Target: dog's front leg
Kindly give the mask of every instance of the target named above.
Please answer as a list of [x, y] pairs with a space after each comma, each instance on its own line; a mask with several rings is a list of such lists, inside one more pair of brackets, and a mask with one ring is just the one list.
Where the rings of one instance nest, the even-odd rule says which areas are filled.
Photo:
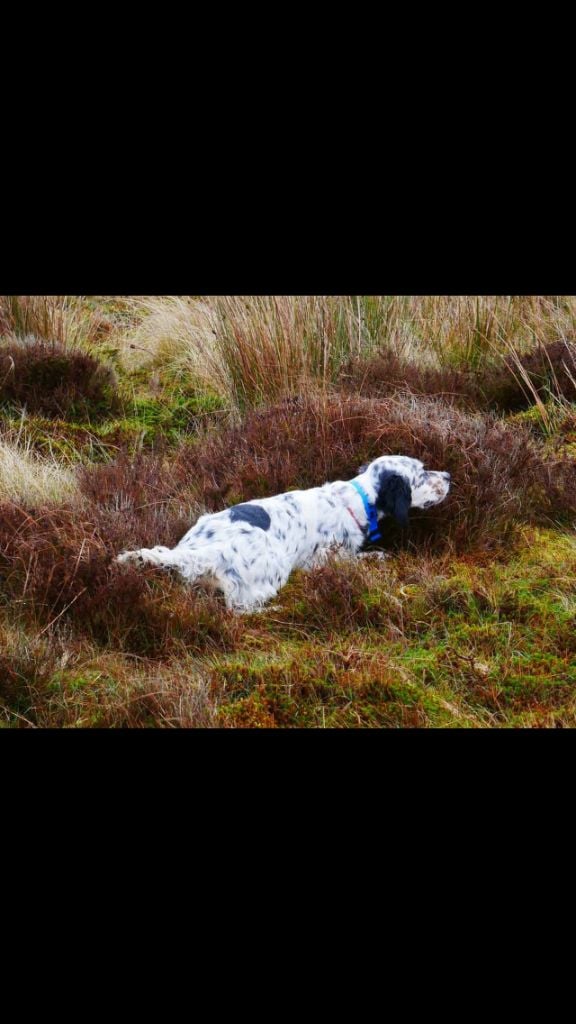
[[386, 560], [392, 557], [392, 553], [380, 550], [374, 550], [372, 551], [368, 551], [360, 552], [356, 557], [363, 559], [367, 559]]

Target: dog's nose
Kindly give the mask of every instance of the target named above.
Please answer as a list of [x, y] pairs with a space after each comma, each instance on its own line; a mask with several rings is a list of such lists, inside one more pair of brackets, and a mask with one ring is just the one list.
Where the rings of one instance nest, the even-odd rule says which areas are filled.
[[450, 472], [446, 471], [444, 471], [443, 474], [445, 478], [449, 481], [451, 480], [451, 476]]

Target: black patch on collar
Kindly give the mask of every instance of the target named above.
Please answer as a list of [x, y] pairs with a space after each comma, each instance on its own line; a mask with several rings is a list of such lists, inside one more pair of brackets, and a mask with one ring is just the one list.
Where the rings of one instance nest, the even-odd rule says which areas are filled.
[[250, 503], [246, 503], [233, 506], [229, 509], [231, 521], [244, 521], [255, 527], [258, 527], [266, 531], [270, 528], [271, 520], [269, 514], [260, 506]]

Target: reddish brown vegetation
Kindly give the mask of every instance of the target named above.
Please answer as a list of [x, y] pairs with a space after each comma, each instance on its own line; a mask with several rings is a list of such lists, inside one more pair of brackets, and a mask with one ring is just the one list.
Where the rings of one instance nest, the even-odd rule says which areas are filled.
[[405, 393], [440, 397], [448, 404], [467, 409], [491, 409], [510, 412], [529, 407], [534, 401], [533, 390], [543, 399], [551, 392], [572, 401], [576, 400], [576, 347], [563, 341], [557, 341], [541, 346], [517, 358], [530, 381], [532, 389], [523, 378], [513, 357], [507, 357], [498, 365], [488, 365], [479, 370], [470, 370], [447, 366], [440, 368], [427, 367], [401, 359], [392, 350], [383, 350], [370, 360], [350, 361], [341, 374], [341, 384], [347, 391], [365, 395], [384, 396]]
[[454, 482], [448, 500], [434, 509], [411, 513], [409, 530], [402, 536], [387, 520], [384, 541], [443, 547], [449, 544], [462, 551], [471, 545], [496, 547], [503, 541], [517, 519], [528, 521], [565, 518], [576, 514], [576, 476], [573, 459], [559, 459], [551, 462], [523, 426], [508, 424], [490, 415], [469, 415], [433, 400], [390, 399], [384, 400], [334, 397], [327, 399], [291, 401], [266, 410], [249, 413], [240, 428], [221, 433], [197, 446], [183, 446], [166, 478], [166, 494], [188, 493], [214, 509], [242, 500], [283, 492], [289, 488], [314, 486], [327, 480], [348, 479], [356, 475], [361, 463], [384, 454], [404, 454], [422, 459], [429, 468], [450, 470]]
[[422, 459], [429, 468], [450, 470], [453, 480], [450, 496], [440, 507], [411, 513], [409, 530], [402, 532], [387, 519], [383, 545], [412, 544], [440, 549], [450, 546], [461, 552], [472, 546], [496, 548], [506, 540], [516, 520], [536, 522], [571, 517], [576, 513], [576, 474], [573, 460], [564, 457], [551, 461], [522, 425], [508, 424], [491, 415], [469, 415], [435, 400], [333, 398], [295, 400], [248, 414], [239, 428], [222, 431], [196, 445], [183, 444], [171, 461], [160, 456], [144, 455], [132, 463], [125, 459], [87, 470], [81, 486], [93, 502], [106, 509], [124, 508], [126, 519], [138, 525], [139, 543], [173, 545], [186, 528], [185, 512], [171, 518], [167, 510], [187, 502], [218, 510], [232, 503], [355, 476], [361, 463], [384, 454], [404, 454]]
[[113, 371], [88, 354], [80, 351], [67, 351], [58, 345], [39, 340], [25, 344], [11, 343], [0, 348], [0, 402], [26, 407], [28, 412], [53, 417], [88, 420], [100, 418], [113, 412], [118, 406]]
[[76, 509], [48, 509], [31, 514], [16, 505], [0, 505], [0, 571], [3, 591], [11, 599], [13, 611], [20, 609], [24, 616], [47, 628], [52, 624], [67, 624], [104, 644], [153, 657], [168, 654], [181, 643], [193, 651], [213, 647], [226, 649], [235, 642], [239, 622], [214, 598], [199, 596], [168, 575], [153, 569], [119, 568], [110, 557], [124, 547], [122, 524], [94, 510], [84, 516]]
[[337, 560], [305, 573], [299, 573], [291, 584], [289, 601], [286, 606], [275, 611], [273, 620], [274, 626], [298, 624], [305, 626], [307, 632], [319, 631], [323, 636], [332, 633], [373, 626], [394, 631], [402, 616], [400, 605], [386, 593], [387, 587], [374, 590], [372, 573], [374, 566], [352, 562], [341, 563]]

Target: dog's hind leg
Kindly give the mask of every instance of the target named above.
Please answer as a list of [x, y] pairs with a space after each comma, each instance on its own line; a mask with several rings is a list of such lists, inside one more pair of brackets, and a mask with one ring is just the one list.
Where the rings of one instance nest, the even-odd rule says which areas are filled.
[[273, 598], [286, 580], [284, 579], [276, 581], [261, 581], [256, 585], [246, 585], [233, 567], [228, 567], [220, 577], [220, 583], [224, 596], [225, 602], [228, 608], [238, 613], [249, 614], [266, 610], [264, 606]]

